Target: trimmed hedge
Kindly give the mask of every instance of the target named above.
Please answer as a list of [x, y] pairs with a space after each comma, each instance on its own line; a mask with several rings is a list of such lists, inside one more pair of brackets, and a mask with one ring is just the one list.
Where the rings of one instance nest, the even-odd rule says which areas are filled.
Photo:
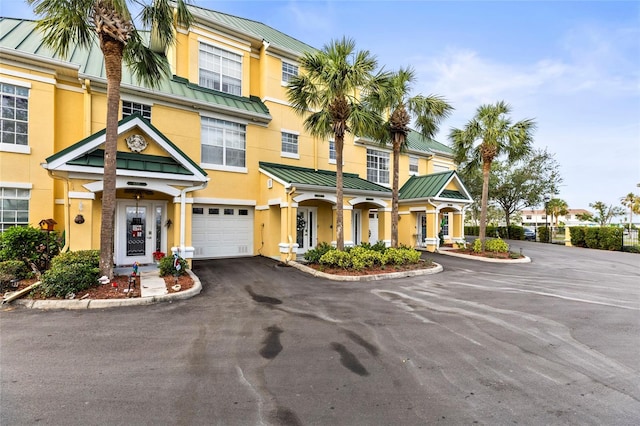
[[177, 258], [181, 269], [176, 269], [174, 261], [174, 255], [170, 255], [164, 257], [160, 259], [159, 266], [159, 275], [162, 277], [170, 275], [173, 276], [179, 276], [183, 275], [187, 273], [188, 265], [185, 259], [181, 257]]
[[571, 227], [570, 230], [571, 243], [573, 246], [614, 251], [622, 251], [623, 236], [624, 228], [616, 227]]
[[35, 264], [38, 269], [42, 271], [46, 268], [47, 262], [47, 256], [51, 259], [57, 255], [60, 249], [58, 232], [47, 233], [37, 228], [29, 226], [17, 226], [8, 228], [2, 233], [0, 233], [0, 261], [13, 260], [19, 260], [25, 263], [26, 267], [31, 270], [30, 263]]
[[[523, 240], [525, 239], [524, 232], [524, 227], [516, 225], [511, 225], [508, 227], [498, 227], [489, 225], [486, 229], [486, 236], [491, 238], [498, 237], [504, 239]], [[472, 236], [479, 236], [479, 226], [465, 226], [464, 231], [465, 235]]]

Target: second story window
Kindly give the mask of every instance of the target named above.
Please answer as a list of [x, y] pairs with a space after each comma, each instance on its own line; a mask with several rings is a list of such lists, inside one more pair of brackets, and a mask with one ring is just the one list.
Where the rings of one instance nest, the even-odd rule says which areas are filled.
[[199, 84], [204, 87], [239, 96], [241, 95], [242, 63], [242, 56], [213, 46], [202, 43], [200, 43], [199, 54]]
[[237, 168], [244, 168], [246, 164], [246, 125], [223, 120], [205, 117], [202, 117], [201, 128], [201, 162], [207, 164]]
[[371, 149], [367, 149], [367, 180], [380, 184], [389, 184], [389, 152], [381, 151]]
[[283, 131], [281, 138], [281, 152], [283, 156], [289, 157], [298, 158], [298, 135], [296, 134]]
[[329, 140], [329, 163], [334, 164], [336, 163], [336, 154], [335, 141], [333, 140]]
[[409, 156], [409, 173], [412, 175], [417, 175], [419, 172], [419, 161], [418, 157], [415, 157], [411, 156], [410, 158]]
[[133, 102], [126, 101], [122, 101], [122, 114], [123, 118], [127, 117], [136, 113], [140, 115], [147, 120], [151, 122], [151, 107], [152, 106]]
[[28, 146], [28, 103], [29, 89], [22, 87], [4, 83], [0, 83], [0, 99], [2, 111], [0, 122], [0, 143], [7, 144]]
[[294, 77], [298, 75], [298, 66], [283, 61], [282, 64], [282, 82], [287, 83]]

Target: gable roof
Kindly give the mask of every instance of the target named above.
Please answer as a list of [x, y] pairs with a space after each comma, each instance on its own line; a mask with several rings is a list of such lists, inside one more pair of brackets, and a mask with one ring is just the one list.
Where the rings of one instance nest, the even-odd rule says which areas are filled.
[[[116, 158], [118, 171], [125, 171], [129, 174], [145, 177], [154, 177], [166, 179], [169, 174], [173, 180], [202, 183], [208, 181], [207, 173], [157, 129], [137, 113], [118, 121], [118, 135], [137, 127], [170, 155], [167, 157], [137, 153], [118, 152]], [[43, 167], [48, 170], [73, 171], [95, 173], [102, 173], [104, 165], [104, 151], [99, 148], [106, 140], [106, 130], [104, 129], [46, 158]]]
[[[472, 200], [462, 182], [455, 171], [447, 171], [421, 176], [411, 176], [407, 182], [402, 187], [399, 192], [399, 200], [403, 201], [425, 199], [431, 198], [453, 200], [459, 202], [463, 201], [471, 204]], [[454, 180], [460, 190], [452, 190], [444, 189]]]
[[[69, 69], [67, 73], [77, 72], [80, 77], [106, 82], [106, 73], [103, 55], [95, 36], [89, 49], [77, 47], [71, 48], [67, 59], [57, 54], [44, 44], [41, 32], [36, 29], [36, 22], [30, 20], [6, 18], [0, 18], [0, 57], [11, 56], [20, 56], [23, 60], [47, 62], [52, 63], [57, 67]], [[247, 118], [257, 122], [268, 123], [271, 119], [268, 107], [256, 96], [245, 97], [233, 95], [205, 88], [190, 82], [186, 79], [175, 76], [161, 81], [158, 89], [145, 88], [133, 75], [129, 67], [123, 66], [121, 87], [124, 92], [127, 88], [145, 89], [149, 97], [170, 97], [172, 101], [189, 106], [197, 106]], [[142, 37], [148, 37], [148, 32], [141, 32]]]
[[[336, 172], [324, 170], [317, 170], [293, 166], [264, 162], [260, 162], [259, 165], [261, 171], [286, 185], [321, 187], [332, 188], [336, 188]], [[357, 174], [349, 173], [343, 173], [343, 186], [345, 190], [377, 192], [381, 195], [391, 195], [391, 190], [385, 187], [361, 178]]]

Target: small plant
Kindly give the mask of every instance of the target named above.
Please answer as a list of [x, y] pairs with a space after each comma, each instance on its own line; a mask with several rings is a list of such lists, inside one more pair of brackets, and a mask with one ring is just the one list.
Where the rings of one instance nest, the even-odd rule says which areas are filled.
[[467, 247], [467, 242], [465, 241], [457, 241], [459, 242], [455, 242], [457, 248], [463, 250], [465, 250]]
[[505, 253], [509, 251], [509, 247], [507, 243], [503, 240], [500, 238], [495, 238], [497, 239], [487, 240], [485, 243], [485, 250], [490, 252], [501, 253]]
[[482, 246], [482, 242], [480, 239], [476, 239], [473, 244], [473, 246], [472, 248], [475, 253], [481, 253], [483, 250]]
[[60, 242], [57, 232], [46, 233], [39, 229], [29, 226], [18, 226], [14, 227], [10, 227], [0, 234], [0, 261], [7, 260], [22, 260], [29, 269], [32, 263], [41, 271], [45, 269], [49, 260], [56, 256], [59, 252], [60, 248]]
[[153, 251], [153, 257], [154, 261], [158, 262], [167, 255], [163, 252], [159, 251], [155, 251], [154, 253]]
[[186, 271], [188, 267], [186, 260], [181, 257], [177, 257], [177, 263], [175, 256], [166, 256], [160, 259], [159, 268], [159, 275], [164, 277], [169, 275], [174, 276], [178, 276], [186, 274]]
[[311, 263], [320, 263], [320, 258], [326, 253], [331, 250], [335, 250], [336, 249], [326, 242], [322, 242], [312, 249], [308, 251], [304, 254], [304, 259]]

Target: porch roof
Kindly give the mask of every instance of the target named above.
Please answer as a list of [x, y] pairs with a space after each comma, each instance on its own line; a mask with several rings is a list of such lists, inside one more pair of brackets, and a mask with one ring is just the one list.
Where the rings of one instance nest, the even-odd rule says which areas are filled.
[[458, 179], [455, 171], [447, 171], [421, 176], [411, 176], [408, 181], [400, 188], [399, 200], [405, 200], [431, 198], [443, 198], [459, 200], [469, 200], [468, 197], [458, 190], [450, 190], [444, 189], [452, 179]]
[[[260, 170], [272, 175], [279, 180], [287, 184], [316, 186], [336, 188], [336, 172], [325, 170], [318, 170], [293, 166], [263, 162], [259, 162]], [[391, 190], [385, 187], [361, 178], [357, 174], [349, 173], [343, 173], [343, 186], [345, 190], [374, 191], [390, 195]]]

